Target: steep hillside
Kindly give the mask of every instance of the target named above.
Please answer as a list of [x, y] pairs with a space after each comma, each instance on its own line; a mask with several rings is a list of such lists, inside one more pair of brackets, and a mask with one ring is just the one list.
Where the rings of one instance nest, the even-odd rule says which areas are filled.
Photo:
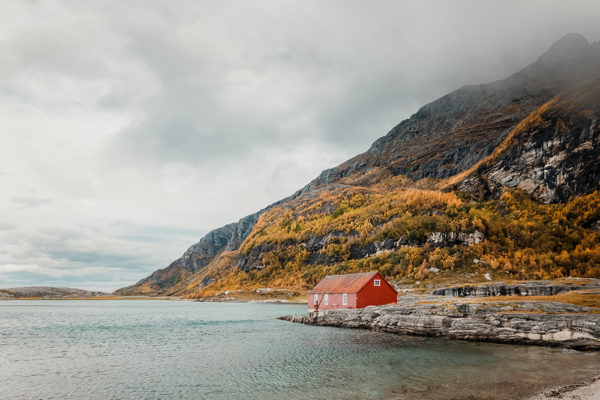
[[[197, 243], [191, 246], [181, 257], [174, 261], [166, 268], [157, 270], [148, 277], [141, 280], [134, 285], [118, 290], [114, 293], [121, 295], [140, 295], [163, 294], [168, 295], [183, 292], [193, 275], [207, 266], [218, 255], [224, 252], [238, 249], [244, 239], [248, 236], [262, 211], [245, 217], [235, 223], [229, 224], [210, 232]], [[205, 282], [210, 282], [210, 278]]]
[[427, 105], [375, 142], [367, 152], [325, 172], [297, 193], [237, 222], [211, 232], [165, 269], [159, 270], [131, 287], [120, 289], [117, 294], [188, 294], [204, 296], [223, 290], [266, 286], [305, 289], [326, 274], [378, 269], [390, 278], [411, 280], [436, 279], [461, 275], [459, 279], [494, 274], [517, 279], [568, 276], [598, 276], [598, 234], [597, 230], [599, 195], [593, 191], [598, 187], [598, 83], [595, 79], [600, 72], [600, 44], [590, 44], [580, 35], [570, 34], [558, 41], [534, 63], [506, 79], [489, 84], [464, 87]]
[[376, 167], [383, 167], [395, 175], [404, 175], [414, 180], [425, 178], [446, 178], [467, 169], [492, 152], [516, 125], [534, 110], [563, 90], [596, 77], [600, 70], [600, 42], [590, 45], [582, 35], [569, 34], [558, 41], [535, 62], [508, 78], [487, 84], [463, 87], [423, 107], [415, 114], [395, 127], [385, 136], [375, 141], [368, 151], [353, 158], [335, 168], [325, 171], [303, 190], [338, 181], [347, 176], [362, 173]]
[[600, 79], [588, 85], [558, 95], [538, 109], [520, 123], [494, 152], [465, 173], [456, 176], [453, 180], [459, 182], [452, 188], [472, 194], [479, 198], [500, 196], [506, 187], [519, 189], [542, 203], [564, 202], [574, 195], [588, 193], [600, 187], [600, 163], [598, 157], [600, 146]]

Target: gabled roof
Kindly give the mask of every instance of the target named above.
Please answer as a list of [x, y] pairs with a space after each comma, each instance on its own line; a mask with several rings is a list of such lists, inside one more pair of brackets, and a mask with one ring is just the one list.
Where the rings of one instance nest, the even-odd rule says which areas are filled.
[[333, 275], [327, 276], [316, 285], [309, 293], [356, 293], [366, 285], [372, 278], [378, 274], [378, 272], [374, 271], [372, 272], [351, 274], [339, 275]]

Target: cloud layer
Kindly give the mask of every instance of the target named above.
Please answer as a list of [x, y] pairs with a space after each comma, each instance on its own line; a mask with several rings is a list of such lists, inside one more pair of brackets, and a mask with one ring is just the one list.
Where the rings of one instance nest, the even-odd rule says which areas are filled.
[[111, 290], [134, 282], [170, 262], [211, 229], [236, 220], [294, 192], [321, 172], [368, 148], [370, 143], [429, 101], [463, 85], [500, 79], [535, 60], [554, 40], [571, 31], [581, 32], [591, 40], [600, 40], [600, 4], [595, 1], [552, 2], [338, 1], [178, 1], [109, 2], [16, 0], [0, 4], [0, 187], [0, 286], [49, 285]]

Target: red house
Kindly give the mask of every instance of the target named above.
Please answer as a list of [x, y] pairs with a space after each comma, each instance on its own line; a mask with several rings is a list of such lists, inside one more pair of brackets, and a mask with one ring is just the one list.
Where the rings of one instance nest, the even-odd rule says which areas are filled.
[[328, 276], [318, 283], [313, 289], [309, 291], [308, 302], [308, 307], [309, 311], [315, 311], [327, 309], [354, 308], [363, 308], [367, 306], [388, 304], [397, 302], [397, 292], [378, 272], [374, 272]]

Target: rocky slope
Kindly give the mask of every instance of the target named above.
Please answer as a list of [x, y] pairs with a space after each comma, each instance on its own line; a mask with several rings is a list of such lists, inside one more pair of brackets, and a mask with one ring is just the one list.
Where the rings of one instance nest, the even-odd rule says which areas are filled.
[[406, 335], [434, 336], [452, 339], [486, 341], [505, 343], [559, 346], [578, 349], [600, 350], [600, 314], [598, 309], [560, 303], [531, 301], [525, 302], [487, 303], [448, 301], [442, 303], [419, 296], [406, 296], [400, 299], [398, 305], [371, 307], [363, 309], [331, 310], [301, 315], [280, 317], [287, 321], [316, 325], [368, 329]]
[[0, 299], [9, 299], [32, 298], [55, 299], [80, 298], [86, 298], [108, 296], [108, 293], [69, 288], [45, 287], [21, 287], [19, 288], [14, 288], [0, 289]]
[[378, 167], [384, 167], [396, 175], [402, 174], [416, 180], [428, 177], [435, 178], [446, 178], [465, 170], [492, 152], [516, 125], [533, 111], [562, 91], [598, 76], [600, 69], [600, 42], [591, 44], [580, 34], [569, 34], [557, 41], [535, 62], [510, 77], [489, 84], [466, 86], [422, 107], [418, 112], [392, 129], [387, 135], [375, 141], [368, 151], [351, 159], [335, 168], [325, 171], [303, 190], [309, 190], [321, 185], [336, 182], [347, 176]]
[[491, 155], [475, 166], [461, 182], [453, 188], [475, 194], [482, 198], [491, 196], [498, 197], [502, 194], [505, 188], [517, 188], [539, 201], [547, 203], [556, 202], [563, 202], [575, 195], [589, 193], [600, 186], [600, 163], [598, 159], [598, 150], [600, 146], [600, 80], [595, 80], [590, 84], [561, 93], [531, 114], [518, 125], [504, 142]]
[[[244, 217], [237, 222], [226, 225], [210, 232], [189, 248], [181, 257], [174, 261], [166, 268], [157, 270], [149, 276], [141, 280], [134, 285], [117, 290], [115, 293], [121, 295], [152, 294], [172, 294], [184, 289], [192, 275], [208, 265], [218, 254], [228, 250], [236, 250], [249, 234], [263, 210], [257, 213]], [[209, 284], [212, 279], [209, 278], [200, 284]]]
[[[302, 288], [311, 284], [325, 273], [372, 268], [374, 260], [394, 277], [427, 278], [428, 271], [465, 268], [487, 250], [496, 255], [507, 250], [516, 251], [515, 245], [507, 242], [512, 219], [519, 218], [526, 200], [517, 197], [505, 198], [506, 188], [515, 188], [544, 203], [569, 202], [574, 196], [592, 193], [598, 186], [598, 123], [600, 86], [595, 79], [600, 73], [600, 43], [591, 44], [580, 35], [570, 34], [559, 40], [535, 62], [508, 78], [488, 84], [463, 87], [425, 106], [373, 144], [368, 151], [322, 174], [295, 194], [237, 222], [212, 231], [170, 265], [129, 287], [118, 290], [116, 294], [185, 294], [209, 287], [214, 291], [255, 284]], [[558, 262], [554, 253], [574, 251], [600, 217], [581, 210], [585, 215], [573, 214], [578, 223], [567, 232], [577, 231], [580, 239], [562, 238], [560, 218], [549, 248], [554, 266]], [[523, 258], [518, 251], [515, 260], [489, 259], [484, 265], [500, 264], [512, 278], [523, 279], [528, 273], [514, 269], [514, 262]], [[543, 274], [586, 276], [597, 273], [582, 263], [553, 273], [549, 266]], [[551, 213], [558, 218], [563, 211], [526, 204], [536, 211], [530, 216], [541, 221]], [[548, 265], [536, 247], [527, 262], [537, 265]], [[530, 236], [516, 244], [523, 250], [538, 246]], [[583, 210], [594, 202], [592, 198], [565, 208]], [[490, 227], [501, 220], [503, 233]], [[488, 199], [499, 199], [492, 205], [485, 203]]]

